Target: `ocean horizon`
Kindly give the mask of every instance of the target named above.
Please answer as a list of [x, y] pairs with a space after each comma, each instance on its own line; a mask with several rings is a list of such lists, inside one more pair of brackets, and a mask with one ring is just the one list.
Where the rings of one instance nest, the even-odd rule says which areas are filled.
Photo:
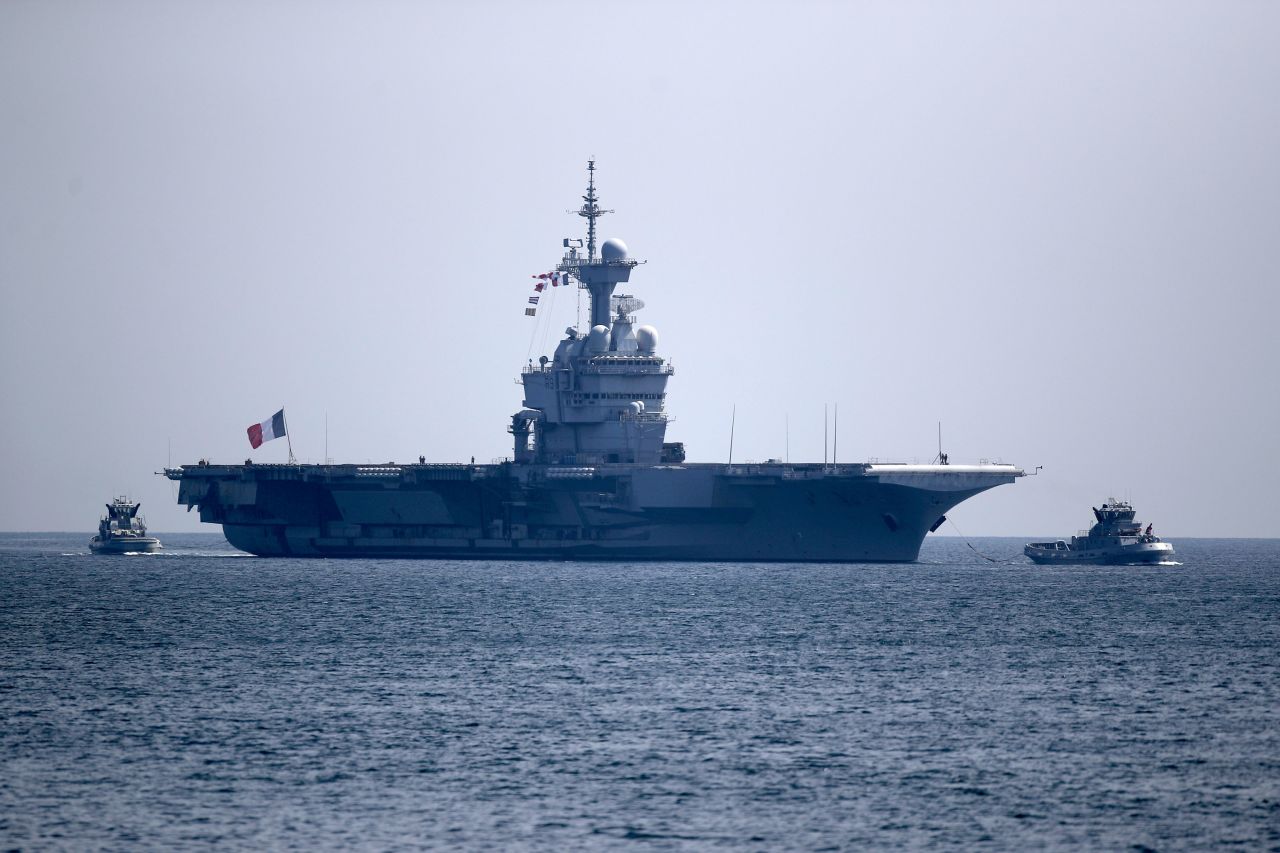
[[0, 847], [7, 849], [171, 849], [180, 847], [414, 849], [856, 850], [870, 847], [1106, 849], [1278, 848], [1280, 830], [1280, 539], [1176, 539], [1175, 565], [1040, 567], [1021, 556], [1022, 537], [929, 537], [916, 564], [635, 563], [253, 558], [229, 547], [218, 533], [164, 534], [158, 555], [91, 556], [83, 533], [0, 533]]

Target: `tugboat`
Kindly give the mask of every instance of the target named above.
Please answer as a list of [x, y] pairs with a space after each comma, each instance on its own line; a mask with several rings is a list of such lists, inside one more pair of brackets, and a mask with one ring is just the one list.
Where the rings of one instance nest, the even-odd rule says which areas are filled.
[[1152, 564], [1171, 559], [1175, 555], [1172, 545], [1162, 541], [1152, 533], [1152, 525], [1148, 524], [1144, 532], [1140, 522], [1135, 521], [1135, 511], [1129, 503], [1112, 498], [1100, 508], [1092, 508], [1097, 522], [1091, 529], [1072, 537], [1069, 543], [1064, 540], [1026, 544], [1024, 554], [1038, 564]]
[[106, 504], [107, 514], [101, 518], [98, 534], [91, 539], [90, 547], [93, 552], [99, 554], [149, 553], [159, 550], [162, 546], [158, 539], [148, 536], [144, 519], [137, 514], [141, 504], [130, 503], [125, 497], [117, 497], [112, 503]]

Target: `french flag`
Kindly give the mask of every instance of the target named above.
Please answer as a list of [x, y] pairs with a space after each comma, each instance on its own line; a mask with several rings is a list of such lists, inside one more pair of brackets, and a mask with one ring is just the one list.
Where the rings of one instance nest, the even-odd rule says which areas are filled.
[[247, 429], [248, 438], [253, 449], [258, 449], [264, 442], [287, 435], [286, 431], [283, 408], [270, 418], [259, 424], [250, 425]]

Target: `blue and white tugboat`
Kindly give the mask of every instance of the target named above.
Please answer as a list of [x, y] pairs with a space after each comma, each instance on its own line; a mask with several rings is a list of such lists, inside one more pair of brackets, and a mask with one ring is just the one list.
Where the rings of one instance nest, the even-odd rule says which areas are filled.
[[1113, 499], [1093, 510], [1097, 523], [1087, 531], [1082, 531], [1069, 542], [1065, 541], [1031, 543], [1025, 546], [1024, 553], [1037, 564], [1147, 564], [1164, 562], [1174, 557], [1173, 545], [1162, 541], [1152, 533], [1152, 525], [1148, 524], [1144, 532], [1140, 522], [1135, 521], [1135, 511], [1128, 502]]
[[132, 503], [123, 497], [117, 497], [113, 502], [106, 505], [107, 513], [100, 521], [99, 532], [90, 540], [90, 548], [96, 554], [150, 553], [159, 550], [162, 546], [158, 539], [148, 536], [144, 519], [137, 514], [141, 503]]

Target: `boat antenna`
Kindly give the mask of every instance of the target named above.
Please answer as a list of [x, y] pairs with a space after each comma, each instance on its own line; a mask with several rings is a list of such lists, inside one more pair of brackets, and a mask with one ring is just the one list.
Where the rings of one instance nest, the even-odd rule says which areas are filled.
[[834, 406], [833, 440], [832, 443], [832, 464], [834, 467], [837, 463], [838, 433], [838, 402]]
[[789, 450], [789, 413], [785, 415], [785, 459], [788, 465], [790, 461]]
[[938, 421], [938, 453], [934, 461], [939, 464], [945, 465], [948, 464], [948, 458], [942, 449], [942, 434], [941, 421]]
[[736, 420], [736, 404], [734, 404], [731, 415], [731, 429], [728, 464], [732, 466], [732, 461]]
[[828, 404], [824, 404], [824, 453], [823, 460], [824, 468], [827, 464], [828, 460]]

